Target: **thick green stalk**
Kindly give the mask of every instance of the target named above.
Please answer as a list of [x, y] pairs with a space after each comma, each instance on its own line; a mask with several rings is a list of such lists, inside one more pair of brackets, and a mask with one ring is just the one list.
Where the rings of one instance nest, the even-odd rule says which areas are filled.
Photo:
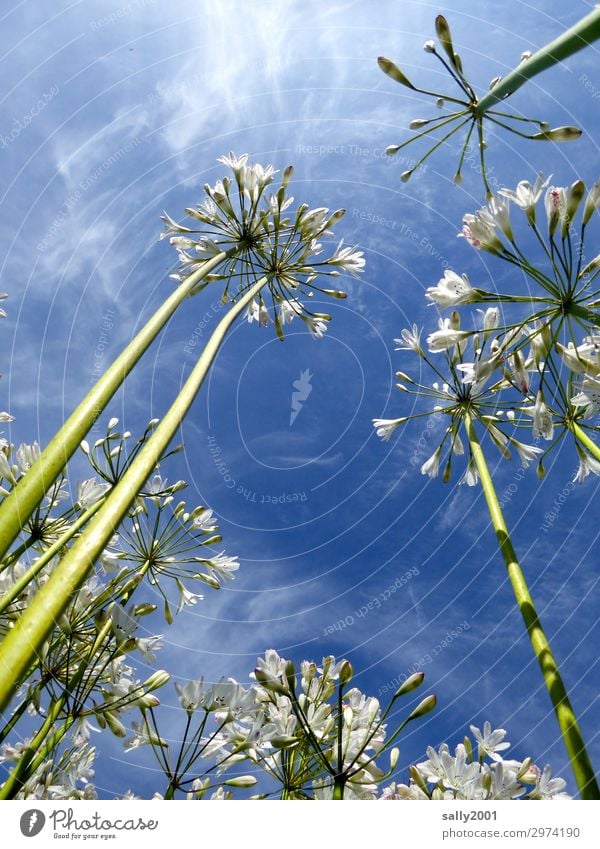
[[92, 518], [102, 505], [104, 499], [100, 499], [86, 511], [60, 536], [12, 586], [7, 592], [0, 597], [0, 615], [4, 612], [23, 590], [39, 573], [42, 569], [55, 555], [59, 553], [66, 543], [76, 534], [78, 530]]
[[600, 38], [600, 9], [596, 8], [568, 30], [532, 55], [529, 59], [525, 60], [506, 76], [475, 105], [474, 110], [474, 115], [481, 116], [495, 104], [514, 92], [530, 79], [536, 75], [577, 52]]
[[[67, 701], [82, 681], [88, 669], [106, 638], [110, 636], [112, 625], [110, 618], [100, 630], [89, 649], [86, 658], [81, 660], [78, 670], [70, 679], [68, 688], [58, 697], [53, 700], [49, 708], [44, 722], [34, 736], [7, 779], [0, 789], [0, 800], [13, 798], [20, 790], [22, 786], [61, 741], [77, 717], [72, 711], [61, 725], [48, 740], [47, 738]], [[129, 589], [121, 600], [126, 603], [132, 595], [133, 589]], [[147, 560], [140, 570], [144, 575], [150, 566]]]
[[151, 436], [107, 498], [95, 518], [65, 555], [47, 582], [41, 588], [0, 645], [0, 712], [6, 707], [55, 624], [66, 608], [73, 593], [82, 585], [91, 568], [106, 546], [136, 497], [154, 470], [160, 457], [169, 444], [190, 407], [229, 329], [241, 312], [267, 283], [267, 278], [261, 278], [234, 304], [223, 319], [219, 322], [180, 393]]
[[200, 269], [189, 276], [181, 284], [158, 309], [142, 329], [95, 384], [64, 424], [57, 432], [37, 460], [0, 505], [0, 559], [2, 559], [45, 494], [64, 469], [69, 459], [76, 450], [102, 411], [141, 357], [195, 285], [219, 265], [229, 255], [223, 252], [203, 263]]
[[496, 493], [485, 457], [477, 436], [472, 418], [466, 413], [465, 424], [473, 457], [480, 477], [490, 516], [508, 572], [509, 578], [547, 687], [582, 799], [600, 799], [600, 792], [578, 723], [569, 699], [557, 664], [539, 619], [522, 570], [511, 541], [507, 527]]
[[600, 448], [585, 432], [576, 422], [570, 421], [566, 425], [576, 438], [596, 459], [600, 461]]

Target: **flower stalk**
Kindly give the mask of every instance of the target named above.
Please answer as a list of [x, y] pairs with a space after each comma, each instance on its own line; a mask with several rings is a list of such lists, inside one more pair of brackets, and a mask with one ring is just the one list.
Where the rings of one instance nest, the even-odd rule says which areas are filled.
[[72, 595], [83, 583], [91, 568], [106, 546], [141, 489], [152, 473], [160, 457], [170, 442], [191, 406], [229, 329], [236, 319], [268, 282], [268, 277], [262, 277], [241, 296], [218, 324], [185, 384], [169, 410], [119, 482], [114, 488], [92, 522], [61, 561], [48, 581], [39, 591], [0, 646], [0, 711], [6, 707], [58, 619], [66, 608]]
[[576, 24], [521, 63], [511, 72], [500, 80], [486, 95], [479, 100], [474, 108], [474, 114], [481, 116], [495, 104], [511, 95], [530, 79], [589, 45], [600, 38], [600, 8], [596, 8]]
[[469, 412], [465, 412], [464, 421], [472, 454], [480, 477], [490, 516], [507, 569], [510, 581], [548, 690], [582, 799], [600, 799], [600, 792], [578, 723], [555, 659], [537, 613], [518, 559], [514, 549], [496, 493], [486, 460]]
[[0, 560], [4, 557], [26, 522], [64, 468], [94, 423], [96, 419], [144, 353], [183, 301], [200, 281], [221, 264], [229, 255], [225, 252], [220, 252], [187, 277], [173, 293], [168, 297], [142, 329], [95, 384], [61, 428], [57, 432], [37, 460], [0, 505]]

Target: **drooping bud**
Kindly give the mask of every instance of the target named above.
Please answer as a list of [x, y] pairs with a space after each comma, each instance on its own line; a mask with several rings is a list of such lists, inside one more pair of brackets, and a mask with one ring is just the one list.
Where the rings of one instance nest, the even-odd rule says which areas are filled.
[[454, 51], [450, 29], [447, 21], [444, 16], [438, 15], [435, 20], [435, 27], [438, 38], [452, 65], [462, 72], [462, 68], [458, 59]]
[[533, 134], [529, 137], [534, 140], [545, 140], [557, 142], [561, 142], [574, 140], [580, 137], [582, 133], [582, 130], [571, 126], [564, 126], [556, 128], [552, 128], [546, 131]]
[[390, 752], [390, 773], [395, 769], [399, 759], [400, 751], [398, 747], [393, 747]]

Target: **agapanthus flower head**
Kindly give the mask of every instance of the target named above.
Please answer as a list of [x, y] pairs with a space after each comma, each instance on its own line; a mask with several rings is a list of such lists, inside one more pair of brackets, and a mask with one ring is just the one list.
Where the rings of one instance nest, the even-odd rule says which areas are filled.
[[[307, 301], [317, 293], [337, 298], [345, 297], [344, 292], [320, 284], [323, 278], [337, 278], [342, 271], [354, 275], [363, 271], [365, 263], [363, 253], [341, 241], [333, 248], [327, 248], [325, 240], [332, 236], [334, 227], [344, 214], [343, 208], [332, 212], [325, 207], [311, 208], [304, 202], [290, 212], [294, 200], [287, 192], [293, 172], [291, 167], [285, 168], [278, 186], [273, 185], [277, 171], [272, 167], [249, 162], [247, 153], [239, 157], [232, 153], [217, 160], [233, 173], [204, 188], [206, 198], [200, 205], [185, 210], [192, 220], [189, 227], [179, 224], [165, 213], [162, 217], [166, 227], [161, 237], [168, 237], [179, 253], [180, 269], [173, 277], [180, 281], [202, 266], [204, 261], [225, 251], [226, 256], [216, 272], [207, 276], [192, 290], [191, 295], [216, 281], [224, 281], [223, 302], [233, 301], [262, 277], [266, 278], [265, 290], [270, 296], [268, 306], [263, 294], [250, 305], [247, 314], [248, 320], [263, 325], [273, 321], [277, 334], [283, 339], [283, 325], [296, 315], [304, 320], [313, 335], [322, 337], [329, 315], [314, 312]], [[287, 303], [291, 306], [282, 319], [281, 313]]]
[[[465, 75], [461, 58], [455, 49], [447, 20], [442, 15], [438, 15], [434, 24], [439, 43], [439, 49], [432, 39], [425, 42], [424, 51], [436, 57], [453, 83], [452, 93], [443, 93], [416, 86], [392, 60], [379, 56], [378, 63], [382, 71], [393, 80], [409, 89], [434, 98], [437, 107], [445, 110], [430, 118], [419, 118], [410, 122], [410, 129], [418, 132], [415, 136], [402, 143], [388, 146], [386, 153], [393, 155], [412, 142], [427, 137], [434, 132], [439, 131], [432, 146], [415, 165], [401, 174], [402, 181], [407, 182], [418, 167], [445, 142], [464, 128], [463, 141], [454, 182], [459, 185], [462, 181], [462, 169], [474, 135], [477, 139], [476, 152], [487, 198], [492, 196], [486, 173], [485, 151], [487, 144], [484, 133], [484, 122], [489, 122], [495, 130], [501, 129], [523, 138], [559, 142], [575, 139], [581, 135], [581, 130], [568, 126], [552, 128], [544, 121], [497, 109], [495, 105], [500, 95], [492, 97], [491, 93], [500, 83], [503, 77], [497, 76], [491, 81], [488, 92], [480, 97], [476, 92], [476, 88]], [[529, 125], [535, 132], [524, 132], [523, 128]], [[521, 58], [529, 58], [530, 54], [524, 53]], [[512, 91], [508, 90], [501, 103]], [[511, 238], [507, 229], [506, 235]]]
[[[517, 391], [511, 405], [503, 403], [499, 396], [504, 385], [516, 387], [505, 378], [507, 350], [520, 333], [506, 333], [503, 328], [498, 329], [500, 311], [493, 306], [478, 312], [477, 325], [473, 330], [461, 330], [458, 316], [453, 313], [449, 318], [439, 320], [438, 329], [427, 336], [428, 349], [434, 356], [430, 359], [428, 353], [412, 341], [421, 337], [417, 327], [402, 332], [403, 340], [412, 340], [400, 350], [409, 350], [423, 361], [435, 378], [430, 385], [419, 383], [403, 374], [402, 393], [417, 395], [425, 402], [425, 409], [397, 419], [372, 419], [378, 437], [385, 441], [389, 440], [399, 426], [413, 418], [434, 417], [438, 422], [447, 416], [447, 426], [441, 430], [441, 441], [428, 458], [424, 458], [420, 468], [422, 474], [434, 478], [441, 475], [445, 483], [450, 479], [453, 459], [465, 455], [465, 443], [469, 446], [466, 471], [459, 481], [473, 487], [479, 480], [471, 450], [470, 426], [480, 426], [505, 459], [511, 459], [511, 447], [515, 449], [523, 467], [527, 467], [543, 450], [514, 438], [513, 433], [515, 426], [520, 425], [522, 416], [517, 419], [514, 410], [533, 415], [534, 401], [527, 395], [532, 407], [522, 408], [522, 393]], [[544, 419], [546, 433], [553, 419]], [[539, 410], [536, 421], [541, 428], [542, 415]], [[512, 358], [520, 357], [517, 351]]]

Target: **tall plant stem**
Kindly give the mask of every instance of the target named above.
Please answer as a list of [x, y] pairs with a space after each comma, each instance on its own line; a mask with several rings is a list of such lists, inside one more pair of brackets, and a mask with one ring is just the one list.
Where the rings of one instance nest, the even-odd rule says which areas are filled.
[[569, 699], [557, 664], [538, 616], [522, 570], [511, 540], [492, 480], [486, 459], [477, 436], [471, 416], [467, 413], [464, 418], [471, 450], [480, 478], [490, 516], [513, 590], [546, 684], [582, 799], [600, 799], [600, 792], [577, 720]]
[[600, 9], [596, 8], [576, 24], [521, 63], [488, 92], [476, 105], [473, 110], [475, 115], [481, 116], [494, 105], [519, 89], [522, 85], [533, 77], [557, 63], [567, 58], [600, 38]]
[[[59, 697], [54, 699], [43, 722], [0, 790], [0, 800], [13, 799], [27, 780], [52, 752], [65, 736], [77, 718], [76, 714], [71, 711], [61, 726], [48, 738], [51, 731], [69, 697], [80, 684], [103, 643], [110, 635], [112, 624], [110, 618], [99, 631], [85, 658], [81, 660], [77, 672], [70, 678], [68, 686]], [[135, 588], [134, 586], [125, 592], [122, 599], [124, 603], [129, 600]], [[142, 574], [146, 573], [150, 565], [147, 560], [140, 570]]]
[[104, 499], [100, 499], [77, 519], [35, 562], [22, 576], [13, 583], [9, 590], [0, 597], [0, 616], [10, 606], [25, 588], [53, 558], [79, 530], [85, 524], [91, 519], [100, 508]]
[[229, 329], [236, 319], [268, 281], [264, 276], [249, 288], [231, 308], [215, 329], [186, 382], [170, 408], [120, 480], [110, 493], [94, 519], [69, 550], [0, 645], [0, 712], [7, 705], [56, 622], [67, 606], [72, 595], [83, 583], [89, 571], [106, 546], [139, 492], [155, 468], [156, 464], [173, 437], [194, 400]]
[[596, 459], [600, 461], [600, 448], [585, 432], [576, 422], [570, 421], [566, 425], [576, 438]]
[[68, 461], [88, 432], [97, 418], [146, 350], [196, 284], [204, 278], [228, 256], [224, 251], [202, 264], [201, 268], [192, 274], [170, 295], [96, 383], [54, 436], [40, 456], [0, 505], [0, 560], [4, 557], [24, 525], [53, 483], [60, 475]]

